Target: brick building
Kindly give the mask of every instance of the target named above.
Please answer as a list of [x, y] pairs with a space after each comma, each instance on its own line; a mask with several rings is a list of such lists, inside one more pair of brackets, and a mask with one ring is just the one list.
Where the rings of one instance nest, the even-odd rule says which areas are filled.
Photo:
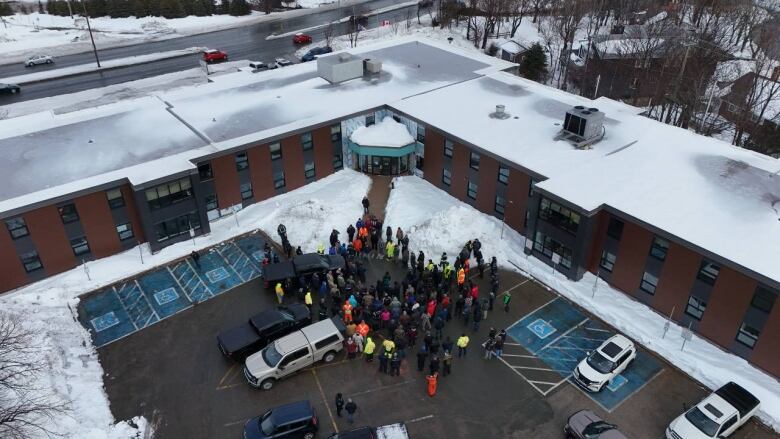
[[[776, 376], [780, 376], [780, 270], [768, 249], [780, 248], [777, 214], [768, 200], [780, 198], [780, 180], [773, 179], [778, 162], [639, 116], [639, 110], [604, 98], [590, 101], [501, 72], [513, 64], [424, 40], [404, 39], [352, 50], [361, 57], [382, 60], [382, 72], [334, 85], [317, 76], [314, 62], [260, 74], [242, 72], [215, 78], [211, 84], [174, 91], [155, 97], [57, 116], [42, 114], [0, 122], [0, 147], [6, 155], [0, 192], [0, 261], [4, 267], [0, 288], [4, 292], [74, 267], [84, 260], [108, 256], [147, 241], [153, 250], [209, 232], [209, 222], [247, 205], [302, 186], [341, 169], [374, 162], [379, 149], [361, 150], [367, 157], [361, 160], [348, 140], [355, 128], [391, 117], [406, 126], [416, 143], [405, 168], [484, 213], [496, 216], [528, 238], [525, 250], [575, 281], [590, 271], [620, 290]], [[575, 146], [559, 137], [567, 111], [595, 111], [595, 106], [605, 115], [603, 140]]]

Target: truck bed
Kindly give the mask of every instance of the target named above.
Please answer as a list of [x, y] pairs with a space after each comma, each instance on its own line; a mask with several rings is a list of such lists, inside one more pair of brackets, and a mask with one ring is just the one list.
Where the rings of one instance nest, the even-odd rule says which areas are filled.
[[729, 382], [714, 392], [719, 396], [736, 408], [739, 413], [741, 418], [743, 418], [752, 412], [761, 402], [744, 388], [733, 382]]

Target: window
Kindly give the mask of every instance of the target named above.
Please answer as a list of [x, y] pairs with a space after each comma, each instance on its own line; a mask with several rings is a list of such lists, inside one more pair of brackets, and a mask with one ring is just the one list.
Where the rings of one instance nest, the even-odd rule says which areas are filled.
[[538, 231], [537, 230], [535, 237], [533, 246], [536, 251], [540, 252], [549, 258], [552, 258], [553, 254], [558, 254], [560, 257], [560, 265], [561, 265], [568, 269], [571, 268], [572, 260], [572, 251], [567, 247]]
[[650, 294], [654, 294], [658, 283], [658, 278], [654, 275], [646, 271], [643, 275], [642, 280], [640, 284], [640, 288], [644, 291]]
[[656, 236], [653, 240], [650, 252], [650, 255], [654, 257], [659, 260], [664, 261], [668, 251], [669, 243], [668, 241], [662, 238]]
[[248, 157], [246, 151], [238, 153], [235, 156], [236, 167], [238, 171], [244, 170], [249, 168]]
[[500, 196], [496, 196], [495, 201], [495, 206], [494, 208], [495, 212], [501, 215], [504, 215], [505, 211], [506, 200]]
[[418, 124], [417, 127], [417, 136], [416, 138], [417, 142], [424, 144], [425, 140], [425, 126]]
[[154, 210], [174, 204], [187, 199], [192, 196], [191, 184], [190, 179], [187, 177], [182, 179], [171, 182], [146, 190], [145, 195], [151, 209]]
[[467, 187], [467, 195], [470, 199], [475, 200], [477, 195], [477, 191], [478, 187], [477, 184], [473, 183], [469, 180]]
[[12, 218], [5, 221], [7, 228], [13, 239], [20, 238], [29, 235], [29, 231], [26, 225], [25, 221], [21, 216], [16, 218]]
[[446, 186], [450, 186], [451, 184], [451, 173], [447, 168], [443, 169], [442, 178], [442, 183], [446, 185]]
[[365, 118], [365, 124], [367, 127], [375, 124], [375, 117], [372, 113], [372, 115], [367, 115]]
[[614, 268], [614, 264], [616, 263], [616, 255], [603, 249], [600, 263], [600, 267], [611, 273]]
[[524, 227], [526, 227], [528, 226], [528, 222], [530, 218], [530, 211], [526, 210], [525, 215], [524, 223]]
[[314, 162], [306, 162], [304, 168], [305, 178], [310, 179], [315, 177], [315, 166]]
[[690, 296], [685, 312], [688, 315], [696, 319], [700, 321], [706, 308], [706, 301], [703, 300], [694, 296]]
[[246, 200], [251, 198], [253, 197], [253, 193], [252, 186], [251, 182], [241, 183], [240, 188], [241, 196], [242, 200]]
[[274, 173], [274, 185], [275, 189], [280, 189], [285, 187], [286, 185], [285, 179], [285, 175], [283, 171], [279, 171], [281, 172]]
[[609, 223], [607, 231], [607, 235], [617, 240], [621, 239], [624, 223], [621, 221], [611, 216]]
[[38, 255], [36, 251], [33, 251], [20, 255], [20, 259], [27, 273], [43, 268], [43, 266]]
[[90, 251], [88, 243], [85, 237], [75, 238], [70, 240], [70, 242], [74, 255], [78, 256], [84, 254], [89, 253]]
[[580, 215], [577, 213], [548, 199], [544, 198], [540, 203], [539, 218], [540, 218], [563, 230], [576, 235], [580, 220]]
[[509, 168], [499, 163], [498, 180], [499, 182], [504, 184], [508, 184], [508, 181], [510, 172]]
[[340, 124], [330, 125], [330, 133], [331, 141], [334, 142], [341, 142], [342, 139], [341, 126]]
[[758, 339], [760, 334], [760, 330], [743, 322], [737, 333], [736, 340], [741, 343], [748, 347], [753, 348]]
[[444, 156], [452, 158], [453, 156], [453, 149], [454, 145], [452, 141], [448, 139], [445, 139], [444, 150]]
[[216, 194], [210, 194], [212, 195], [207, 195], [205, 198], [205, 206], [207, 211], [218, 209], [218, 199]]
[[277, 160], [282, 158], [282, 151], [280, 143], [276, 142], [269, 145], [269, 148], [271, 156], [271, 160]]
[[196, 210], [183, 215], [158, 223], [154, 225], [155, 233], [158, 243], [166, 240], [189, 232], [191, 228], [196, 230], [200, 228], [200, 219]]
[[636, 58], [638, 59], [635, 59], [634, 67], [637, 68], [642, 68], [642, 59]]
[[308, 132], [306, 133], [301, 134], [301, 143], [303, 151], [311, 150], [313, 148], [312, 133]]
[[334, 343], [339, 342], [339, 338], [338, 335], [334, 334], [324, 339], [319, 341], [314, 344], [315, 349], [318, 350], [322, 349]]
[[770, 313], [771, 311], [777, 296], [772, 292], [764, 287], [758, 286], [755, 291], [754, 295], [751, 302], [751, 306], [763, 312]]
[[479, 170], [480, 158], [479, 154], [472, 152], [470, 154], [470, 160], [469, 164], [470, 168], [478, 171]]
[[719, 266], [709, 261], [705, 260], [701, 263], [697, 278], [700, 280], [710, 285], [714, 285], [719, 273]]
[[131, 238], [134, 236], [131, 224], [126, 222], [125, 224], [117, 225], [116, 228], [120, 241], [123, 241]]
[[529, 190], [528, 194], [529, 198], [534, 196], [535, 190], [535, 186], [538, 182], [536, 180], [532, 179], [531, 178], [529, 186]]
[[79, 220], [79, 218], [76, 208], [74, 204], [68, 204], [58, 208], [59, 214], [64, 224], [70, 223]]
[[106, 192], [108, 203], [111, 209], [119, 208], [124, 206], [125, 204], [120, 188], [116, 188]]
[[338, 170], [343, 168], [343, 158], [341, 153], [335, 153], [333, 156], [333, 166], [334, 170]]
[[199, 176], [201, 181], [207, 181], [213, 179], [213, 173], [212, 168], [210, 162], [205, 162], [207, 163], [202, 163], [198, 165], [198, 170]]

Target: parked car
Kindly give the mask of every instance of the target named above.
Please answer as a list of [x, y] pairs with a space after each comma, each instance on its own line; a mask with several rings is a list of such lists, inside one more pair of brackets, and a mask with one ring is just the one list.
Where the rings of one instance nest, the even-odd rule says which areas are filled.
[[319, 55], [327, 54], [332, 52], [332, 48], [328, 46], [313, 48], [304, 55], [301, 59], [302, 62], [308, 62], [314, 60]]
[[283, 67], [288, 66], [293, 64], [292, 62], [284, 58], [278, 58], [274, 60], [277, 67]]
[[312, 37], [306, 34], [300, 33], [298, 33], [293, 36], [293, 42], [296, 44], [307, 44], [312, 42]]
[[53, 57], [46, 55], [34, 55], [26, 60], [24, 64], [26, 68], [27, 67], [32, 67], [36, 65], [45, 64], [52, 64], [54, 61]]
[[15, 94], [20, 92], [21, 90], [20, 86], [16, 85], [17, 84], [0, 83], [0, 93], [9, 94]]
[[262, 439], [269, 438], [280, 439], [295, 438], [314, 439], [319, 423], [316, 412], [308, 400], [304, 400], [279, 406], [269, 410], [262, 415], [248, 420], [244, 426], [244, 439]]
[[275, 309], [268, 310], [254, 316], [244, 324], [222, 332], [217, 336], [218, 346], [225, 356], [239, 361], [258, 351], [273, 341], [311, 323], [310, 311], [304, 304], [293, 304], [288, 307], [280, 306]]
[[401, 423], [397, 423], [375, 428], [368, 426], [332, 434], [327, 439], [409, 439], [405, 424]]
[[248, 66], [254, 70], [260, 70], [268, 68], [268, 65], [261, 61], [251, 61]]
[[208, 63], [223, 62], [228, 60], [228, 56], [227, 53], [219, 50], [206, 50], [203, 54], [204, 61]]
[[292, 279], [296, 280], [302, 276], [306, 277], [316, 273], [325, 273], [323, 272], [339, 269], [343, 269], [345, 265], [344, 257], [335, 255], [323, 255], [315, 253], [306, 253], [308, 254], [298, 255], [291, 260], [283, 261], [265, 266], [263, 269], [263, 279], [267, 282], [272, 282], [287, 279]]
[[589, 410], [582, 410], [572, 414], [568, 419], [564, 431], [567, 439], [628, 439], [625, 435], [618, 430], [616, 425], [608, 423], [593, 412]]
[[708, 396], [692, 408], [672, 421], [665, 431], [667, 439], [688, 439], [727, 438], [750, 419], [759, 409], [760, 401], [752, 394], [734, 382], [729, 382]]
[[343, 349], [343, 344], [345, 328], [339, 317], [320, 321], [290, 334], [275, 341], [260, 351], [248, 357], [245, 363], [244, 374], [249, 384], [254, 387], [258, 387], [264, 390], [270, 390], [277, 380], [288, 376], [301, 369], [321, 360], [327, 363], [332, 362], [335, 358], [337, 353]]
[[580, 362], [573, 372], [574, 381], [587, 391], [594, 392], [600, 392], [605, 385], [618, 375], [623, 372], [636, 356], [637, 351], [633, 342], [624, 336], [618, 334], [603, 342], [599, 347]]

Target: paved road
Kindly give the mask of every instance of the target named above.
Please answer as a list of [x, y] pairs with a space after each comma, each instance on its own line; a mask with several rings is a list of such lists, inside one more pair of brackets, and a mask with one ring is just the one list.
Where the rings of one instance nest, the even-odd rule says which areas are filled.
[[[102, 50], [98, 47], [101, 60], [106, 60], [200, 46], [220, 49], [226, 51], [232, 60], [248, 59], [269, 61], [278, 57], [294, 58], [292, 54], [298, 49], [289, 38], [266, 40], [267, 35], [284, 33], [333, 21], [353, 14], [353, 7], [349, 6], [287, 19], [283, 18], [248, 26], [180, 38]], [[131, 66], [103, 72], [83, 74], [75, 77], [56, 79], [24, 86], [21, 94], [0, 96], [0, 103], [5, 104], [76, 92], [192, 68], [198, 66], [199, 54], [163, 60], [147, 64]], [[24, 74], [29, 72], [92, 63], [95, 57], [91, 52], [58, 57], [54, 66], [38, 66], [33, 69], [25, 69], [20, 63], [0, 66], [0, 78]], [[381, 20], [403, 21], [409, 12], [416, 18], [416, 5], [370, 17], [367, 28], [376, 28]], [[374, 10], [399, 3], [395, 0], [373, 0], [356, 6], [355, 10]], [[323, 29], [308, 32], [317, 41], [323, 39]], [[347, 32], [347, 24], [336, 26], [335, 33], [341, 36]]]

